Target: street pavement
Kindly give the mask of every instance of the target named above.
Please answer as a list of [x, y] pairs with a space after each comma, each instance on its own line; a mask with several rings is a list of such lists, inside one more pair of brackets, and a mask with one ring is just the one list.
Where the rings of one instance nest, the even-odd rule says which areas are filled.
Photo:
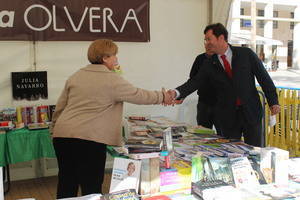
[[300, 70], [286, 69], [287, 70], [279, 69], [276, 71], [270, 71], [269, 73], [273, 81], [276, 86], [277, 87], [296, 88], [298, 88], [300, 91]]

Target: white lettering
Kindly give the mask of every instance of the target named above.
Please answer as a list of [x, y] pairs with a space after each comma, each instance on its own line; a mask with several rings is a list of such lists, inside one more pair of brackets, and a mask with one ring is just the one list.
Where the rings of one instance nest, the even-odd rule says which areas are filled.
[[[136, 23], [141, 33], [142, 32], [143, 32], [140, 25], [135, 13], [136, 12], [132, 9], [129, 9], [127, 13], [126, 17], [120, 30], [120, 32], [124, 32], [123, 31], [126, 25], [128, 20], [135, 20]], [[134, 14], [132, 15], [134, 16], [130, 16], [130, 13]]]
[[98, 7], [91, 7], [89, 11], [89, 19], [90, 25], [89, 29], [90, 27], [90, 32], [101, 32], [101, 30], [99, 29], [94, 29], [93, 26], [93, 21], [94, 17], [96, 20], [97, 18], [100, 19], [100, 16], [98, 15], [93, 15], [93, 11], [96, 10], [100, 11], [100, 8]]
[[53, 11], [53, 27], [54, 31], [60, 32], [64, 32], [65, 30], [65, 28], [57, 28], [56, 12], [56, 8], [54, 4], [52, 7], [53, 8], [52, 13]]
[[[2, 28], [9, 27], [13, 27], [14, 17], [15, 12], [14, 11], [10, 11], [4, 10], [0, 12], [0, 27], [4, 27]], [[8, 17], [8, 21], [6, 22], [3, 21], [4, 16], [7, 16]]]
[[[42, 31], [46, 29], [50, 26], [52, 21], [52, 17], [51, 13], [45, 6], [37, 4], [34, 4], [32, 5], [25, 10], [24, 16], [24, 20], [27, 26], [33, 30], [38, 31]], [[46, 25], [40, 28], [35, 27], [30, 24], [28, 20], [28, 14], [31, 9], [33, 9], [34, 8], [41, 8], [46, 11], [46, 12], [48, 16], [48, 21]]]
[[[115, 30], [117, 32], [119, 32], [118, 28], [116, 26], [111, 17], [113, 14], [113, 13], [112, 9], [108, 8], [104, 8], [103, 11], [103, 32], [106, 32], [106, 22], [107, 20], [105, 19], [109, 19], [108, 20]], [[109, 12], [109, 14], [106, 13]]]
[[82, 16], [79, 24], [78, 27], [75, 26], [72, 18], [71, 17], [69, 12], [66, 6], [64, 6], [64, 9], [66, 13], [70, 23], [72, 27], [75, 32], [79, 32], [81, 28], [82, 24], [88, 10], [88, 9], [86, 6], [84, 12]]

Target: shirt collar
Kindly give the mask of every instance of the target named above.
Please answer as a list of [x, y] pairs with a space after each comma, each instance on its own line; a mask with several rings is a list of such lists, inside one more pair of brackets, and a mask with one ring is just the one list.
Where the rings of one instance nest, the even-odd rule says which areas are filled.
[[224, 55], [226, 56], [226, 58], [229, 62], [231, 65], [232, 55], [232, 51], [230, 47], [230, 46], [229, 44], [224, 54], [218, 54], [218, 59], [221, 60], [221, 56]]
[[90, 65], [85, 66], [87, 67], [81, 68], [81, 70], [90, 71], [107, 72], [111, 72], [105, 65], [97, 64], [88, 64]]

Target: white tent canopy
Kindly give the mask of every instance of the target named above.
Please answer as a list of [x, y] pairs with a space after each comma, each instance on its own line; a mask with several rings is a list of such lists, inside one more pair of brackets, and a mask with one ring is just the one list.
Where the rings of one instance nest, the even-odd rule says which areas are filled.
[[[238, 33], [231, 33], [230, 37], [229, 38], [229, 42], [232, 44], [251, 44], [251, 32], [246, 30], [242, 30]], [[261, 45], [283, 45], [283, 42], [279, 40], [277, 40], [270, 38], [265, 37], [258, 35], [256, 35], [256, 44]]]

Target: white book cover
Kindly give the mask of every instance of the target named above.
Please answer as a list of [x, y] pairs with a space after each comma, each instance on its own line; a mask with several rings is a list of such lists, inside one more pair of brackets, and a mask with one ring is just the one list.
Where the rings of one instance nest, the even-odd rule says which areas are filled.
[[111, 183], [109, 192], [115, 192], [127, 189], [135, 189], [137, 193], [139, 184], [141, 167], [141, 161], [137, 160], [121, 158], [115, 158], [114, 161], [112, 175]]
[[274, 147], [266, 147], [261, 149], [261, 157], [260, 168], [268, 184], [269, 183], [275, 183], [278, 185], [287, 185], [288, 183], [288, 168], [289, 152], [285, 150]]
[[0, 200], [4, 200], [4, 196], [3, 185], [3, 171], [2, 173], [3, 168], [1, 166], [0, 169]]
[[236, 188], [244, 188], [253, 187], [259, 185], [259, 182], [255, 173], [247, 157], [240, 157], [236, 158], [231, 158], [230, 160], [232, 171], [233, 176]]

